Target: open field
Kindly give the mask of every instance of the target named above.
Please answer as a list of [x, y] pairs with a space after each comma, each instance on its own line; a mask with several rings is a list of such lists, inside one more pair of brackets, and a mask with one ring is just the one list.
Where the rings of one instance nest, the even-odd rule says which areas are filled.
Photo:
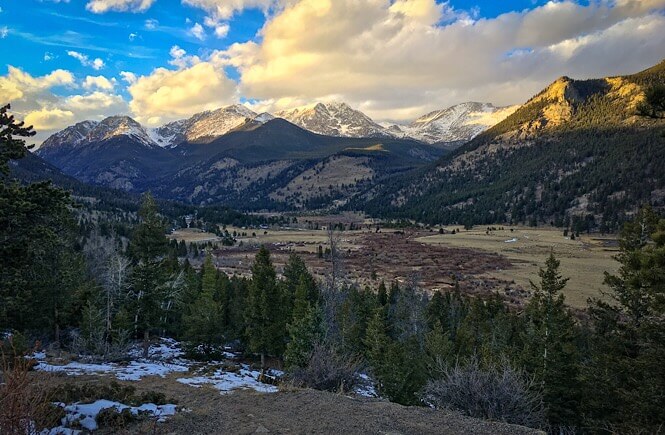
[[[421, 287], [429, 291], [450, 290], [457, 278], [463, 290], [473, 293], [485, 293], [497, 291], [511, 298], [525, 299], [530, 289], [529, 280], [538, 281], [537, 271], [552, 250], [561, 262], [561, 273], [570, 279], [564, 292], [569, 306], [584, 308], [589, 297], [599, 296], [603, 287], [604, 272], [616, 273], [619, 264], [612, 258], [618, 252], [616, 238], [612, 236], [582, 235], [576, 240], [563, 237], [561, 229], [547, 228], [515, 227], [486, 232], [486, 228], [478, 227], [468, 231], [455, 227], [446, 228], [446, 234], [440, 234], [435, 230], [407, 230], [383, 229], [376, 233], [376, 225], [355, 215], [335, 217], [364, 229], [339, 232], [339, 244], [344, 271], [349, 281], [375, 288], [380, 280], [404, 282], [417, 281]], [[311, 217], [299, 218], [300, 226], [318, 225], [320, 229], [288, 228], [248, 229], [228, 227], [228, 231], [248, 234], [236, 237], [239, 243], [235, 246], [221, 248], [215, 251], [215, 261], [219, 268], [230, 274], [248, 275], [253, 257], [259, 246], [266, 245], [273, 255], [273, 261], [279, 273], [292, 252], [301, 255], [315, 275], [323, 279], [330, 271], [330, 262], [317, 256], [319, 246], [328, 247], [328, 235], [324, 228], [332, 217]], [[175, 231], [171, 237], [192, 242], [217, 241], [215, 234], [197, 232], [194, 228]], [[450, 234], [454, 228], [457, 234]]]
[[188, 243], [197, 242], [218, 241], [219, 237], [212, 233], [203, 232], [203, 231], [196, 228], [184, 228], [172, 232], [168, 237], [171, 239], [175, 239], [179, 241], [183, 240]]
[[561, 262], [561, 273], [570, 279], [564, 292], [568, 304], [575, 307], [584, 307], [589, 297], [598, 296], [603, 288], [604, 272], [616, 273], [619, 265], [613, 258], [618, 249], [616, 240], [613, 236], [582, 235], [575, 240], [563, 237], [561, 229], [552, 228], [514, 228], [512, 232], [507, 226], [504, 230], [491, 231], [488, 235], [485, 228], [477, 228], [467, 231], [462, 230], [456, 234], [433, 235], [417, 238], [419, 242], [440, 246], [462, 247], [487, 252], [497, 253], [508, 258], [514, 267], [488, 272], [491, 276], [504, 280], [513, 280], [524, 288], [529, 288], [529, 279], [538, 282], [537, 272], [551, 251]]

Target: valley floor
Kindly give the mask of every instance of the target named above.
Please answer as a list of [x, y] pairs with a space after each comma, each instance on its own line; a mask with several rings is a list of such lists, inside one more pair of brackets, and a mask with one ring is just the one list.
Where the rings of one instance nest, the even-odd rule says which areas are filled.
[[[620, 265], [612, 258], [619, 251], [616, 236], [582, 235], [574, 240], [563, 236], [562, 229], [547, 227], [500, 227], [488, 232], [486, 227], [476, 227], [467, 231], [460, 227], [447, 227], [444, 234], [439, 234], [437, 230], [409, 229], [403, 230], [384, 228], [377, 233], [374, 226], [361, 230], [345, 231], [340, 234], [341, 259], [344, 274], [353, 282], [375, 288], [381, 279], [388, 283], [394, 280], [403, 283], [417, 280], [420, 286], [427, 291], [450, 290], [456, 277], [463, 291], [476, 294], [485, 294], [497, 291], [519, 305], [529, 293], [531, 281], [538, 282], [538, 271], [551, 251], [561, 262], [561, 273], [570, 279], [563, 292], [569, 305], [578, 308], [585, 308], [589, 297], [599, 297], [604, 288], [604, 272], [615, 273]], [[289, 254], [295, 252], [303, 258], [312, 272], [322, 279], [329, 273], [330, 262], [317, 256], [318, 246], [326, 247], [328, 243], [326, 230], [279, 228], [249, 230], [229, 227], [229, 231], [246, 232], [248, 236], [238, 237], [240, 244], [214, 251], [216, 265], [229, 274], [249, 275], [252, 259], [261, 244], [268, 246], [278, 270], [286, 263]], [[182, 229], [170, 237], [189, 242], [210, 240], [215, 235]]]

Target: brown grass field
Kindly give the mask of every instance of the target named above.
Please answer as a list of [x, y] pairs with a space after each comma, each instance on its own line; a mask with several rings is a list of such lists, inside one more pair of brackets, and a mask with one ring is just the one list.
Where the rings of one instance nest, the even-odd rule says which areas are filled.
[[[371, 222], [352, 215], [336, 216], [348, 223], [364, 224], [363, 230], [345, 231], [340, 234], [340, 245], [345, 273], [349, 281], [375, 288], [380, 280], [406, 282], [417, 280], [421, 287], [428, 291], [449, 290], [457, 279], [464, 290], [476, 294], [498, 291], [512, 298], [524, 299], [530, 289], [530, 280], [538, 281], [537, 273], [551, 251], [561, 262], [561, 273], [570, 279], [564, 292], [568, 304], [577, 308], [585, 308], [588, 298], [601, 296], [605, 271], [616, 273], [619, 264], [612, 258], [617, 252], [617, 241], [613, 236], [583, 235], [576, 240], [565, 238], [560, 229], [520, 227], [502, 229], [486, 233], [486, 228], [477, 227], [468, 231], [455, 227], [446, 228], [446, 234], [438, 234], [437, 230], [406, 230], [382, 229], [378, 234]], [[315, 275], [323, 279], [330, 270], [330, 263], [316, 255], [319, 246], [327, 247], [327, 234], [325, 230], [288, 228], [250, 229], [228, 227], [229, 232], [248, 233], [238, 239], [236, 246], [219, 248], [215, 253], [215, 261], [219, 268], [230, 274], [248, 275], [254, 255], [261, 245], [266, 245], [272, 253], [273, 261], [279, 273], [292, 252], [301, 255]], [[174, 232], [170, 237], [189, 242], [216, 241], [215, 234], [197, 232], [191, 228]], [[324, 226], [332, 217], [313, 217], [299, 218], [301, 224], [306, 220]], [[449, 233], [455, 228], [456, 234]]]
[[[588, 297], [598, 297], [603, 289], [604, 272], [616, 273], [620, 264], [613, 258], [618, 252], [617, 239], [612, 236], [582, 235], [575, 240], [563, 237], [562, 230], [555, 228], [514, 228], [512, 232], [507, 227], [503, 230], [491, 231], [488, 235], [485, 228], [478, 228], [453, 234], [436, 235], [423, 237], [417, 240], [430, 244], [469, 248], [481, 251], [496, 253], [508, 258], [513, 265], [510, 269], [491, 271], [490, 275], [499, 279], [512, 280], [524, 288], [528, 288], [530, 279], [538, 283], [538, 271], [551, 251], [561, 261], [560, 268], [562, 275], [569, 278], [564, 294], [569, 305], [580, 308], [585, 307]], [[505, 242], [515, 238], [515, 242]]]

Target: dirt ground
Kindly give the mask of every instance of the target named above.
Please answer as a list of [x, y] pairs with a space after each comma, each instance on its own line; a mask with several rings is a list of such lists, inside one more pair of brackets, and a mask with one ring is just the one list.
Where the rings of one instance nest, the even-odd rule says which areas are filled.
[[[422, 407], [407, 407], [382, 400], [348, 396], [306, 389], [285, 389], [276, 393], [263, 394], [252, 391], [235, 391], [229, 394], [222, 394], [210, 387], [195, 388], [176, 382], [177, 373], [164, 378], [156, 377], [145, 378], [138, 382], [120, 382], [135, 387], [138, 393], [145, 391], [159, 391], [177, 402], [180, 411], [164, 423], [155, 425], [146, 423], [132, 426], [124, 431], [99, 430], [99, 434], [112, 433], [193, 434], [241, 434], [262, 433], [293, 434], [523, 434], [542, 433], [532, 429], [501, 423], [488, 422], [460, 416], [456, 414]], [[91, 382], [98, 385], [113, 379], [96, 377], [78, 377], [74, 379], [62, 376], [53, 382]]]

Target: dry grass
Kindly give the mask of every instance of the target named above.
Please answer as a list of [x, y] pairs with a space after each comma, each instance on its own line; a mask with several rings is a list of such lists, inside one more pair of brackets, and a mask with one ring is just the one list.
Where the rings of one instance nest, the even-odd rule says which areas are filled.
[[188, 243], [197, 242], [218, 241], [219, 239], [215, 234], [206, 232], [202, 232], [201, 230], [193, 228], [175, 230], [172, 234], [168, 235], [169, 239], [183, 240]]
[[[537, 273], [551, 250], [561, 262], [561, 273], [570, 279], [564, 292], [568, 305], [581, 308], [585, 307], [588, 298], [600, 296], [600, 292], [603, 288], [604, 271], [615, 273], [619, 265], [612, 257], [617, 254], [616, 239], [609, 236], [583, 235], [576, 240], [564, 238], [560, 229], [515, 227], [512, 231], [506, 226], [504, 230], [491, 231], [489, 235], [481, 228], [450, 234], [428, 236], [417, 239], [423, 243], [456, 247], [462, 247], [497, 253], [506, 257], [513, 263], [514, 268], [492, 271], [488, 275], [504, 280], [513, 281], [525, 288], [529, 288], [529, 280], [538, 281]], [[506, 240], [518, 239], [513, 243]]]

